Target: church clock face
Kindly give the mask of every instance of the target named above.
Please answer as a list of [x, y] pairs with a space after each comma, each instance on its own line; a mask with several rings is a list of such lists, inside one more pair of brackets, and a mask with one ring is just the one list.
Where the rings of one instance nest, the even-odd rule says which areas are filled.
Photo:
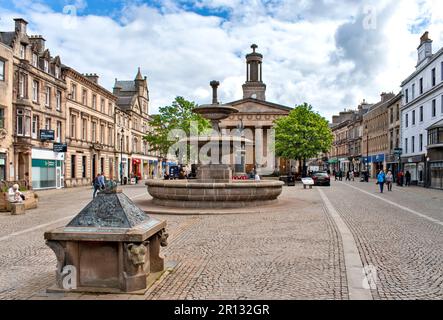
[[256, 99], [257, 99], [257, 94], [253, 94], [252, 93], [251, 98]]

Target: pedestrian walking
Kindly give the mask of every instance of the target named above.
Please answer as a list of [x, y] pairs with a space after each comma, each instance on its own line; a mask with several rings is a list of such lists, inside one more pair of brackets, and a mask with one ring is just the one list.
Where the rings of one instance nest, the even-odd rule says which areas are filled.
[[404, 174], [402, 170], [400, 170], [397, 177], [398, 183], [400, 187], [403, 187], [404, 183]]
[[346, 174], [346, 181], [350, 181], [350, 171], [347, 171]]
[[98, 174], [97, 175], [94, 179], [93, 182], [94, 193], [93, 191], [93, 198], [95, 198], [97, 193], [100, 189], [100, 176], [102, 175]]
[[405, 186], [409, 187], [411, 183], [411, 174], [408, 170], [405, 175], [405, 178], [406, 182]]
[[349, 176], [350, 181], [353, 180], [351, 181], [355, 181], [355, 176], [354, 171], [350, 171]]
[[386, 176], [384, 172], [385, 171], [380, 170], [379, 174], [377, 176], [377, 184], [379, 185], [380, 189], [380, 193], [383, 193], [384, 191], [384, 185], [386, 181]]
[[105, 183], [106, 181], [105, 174], [102, 172], [100, 175], [99, 181], [100, 185], [100, 190], [104, 190], [105, 188]]
[[391, 191], [392, 192], [393, 183], [394, 179], [394, 177], [391, 171], [388, 171], [387, 175], [386, 176], [386, 183], [388, 191]]

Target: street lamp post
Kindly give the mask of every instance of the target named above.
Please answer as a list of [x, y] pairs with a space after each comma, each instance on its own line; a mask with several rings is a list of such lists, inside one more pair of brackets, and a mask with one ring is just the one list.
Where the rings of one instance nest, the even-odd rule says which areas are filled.
[[121, 185], [123, 185], [123, 151], [124, 133], [124, 128], [122, 128], [121, 131], [121, 142], [120, 140], [121, 146], [121, 150], [120, 154], [121, 156], [120, 167], [120, 171]]
[[[241, 141], [240, 144], [240, 164], [235, 163], [236, 171], [235, 169], [236, 173], [241, 172], [245, 172], [244, 164], [245, 150], [246, 150], [244, 141]], [[240, 138], [242, 138], [245, 130], [243, 119], [240, 119], [240, 124], [237, 125], [237, 129], [240, 136]]]

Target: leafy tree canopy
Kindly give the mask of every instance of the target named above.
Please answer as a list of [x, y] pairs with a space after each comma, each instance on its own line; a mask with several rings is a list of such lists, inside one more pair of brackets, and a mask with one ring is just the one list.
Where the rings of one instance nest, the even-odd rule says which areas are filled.
[[183, 137], [183, 136], [174, 139], [176, 131], [180, 131], [189, 136], [191, 131], [191, 123], [197, 124], [195, 130], [198, 128], [198, 132], [202, 132], [211, 127], [208, 121], [199, 115], [192, 112], [192, 110], [198, 106], [195, 102], [191, 102], [181, 97], [176, 97], [172, 104], [172, 105], [162, 107], [159, 109], [159, 113], [151, 116], [152, 120], [150, 122], [150, 130], [143, 139], [148, 142], [150, 151], [159, 152], [161, 157], [166, 158], [170, 147]]
[[321, 153], [325, 153], [329, 151], [331, 147], [333, 139], [332, 133], [329, 127], [328, 121], [319, 114], [313, 110], [312, 106], [305, 103], [298, 106], [290, 112], [288, 116], [280, 118], [275, 121], [275, 149], [277, 155], [289, 159], [308, 159], [316, 157]]

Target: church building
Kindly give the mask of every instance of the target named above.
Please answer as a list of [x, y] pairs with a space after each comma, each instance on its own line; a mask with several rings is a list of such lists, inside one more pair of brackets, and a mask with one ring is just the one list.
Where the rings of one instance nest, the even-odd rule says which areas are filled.
[[270, 102], [266, 100], [266, 85], [263, 81], [263, 55], [257, 52], [256, 53], [257, 45], [253, 44], [250, 48], [254, 51], [246, 55], [246, 81], [243, 87], [243, 98], [239, 100], [228, 102], [227, 105], [231, 105], [240, 111], [232, 115], [227, 119], [222, 121], [220, 125], [221, 129], [235, 130], [236, 129], [244, 130], [246, 138], [253, 141], [253, 145], [246, 145], [244, 150], [239, 151], [239, 157], [242, 161], [236, 161], [234, 173], [237, 174], [251, 172], [255, 167], [259, 173], [266, 175], [278, 172], [281, 174], [285, 174], [296, 168], [295, 162], [275, 157], [268, 159], [268, 141], [272, 141], [271, 130], [273, 128], [275, 120], [288, 115], [292, 108], [282, 105]]

